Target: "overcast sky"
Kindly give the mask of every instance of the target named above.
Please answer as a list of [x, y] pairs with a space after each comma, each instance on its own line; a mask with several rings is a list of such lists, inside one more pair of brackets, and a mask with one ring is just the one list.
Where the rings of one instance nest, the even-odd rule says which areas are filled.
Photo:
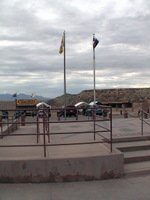
[[77, 94], [83, 90], [89, 89], [93, 89], [93, 60], [92, 37], [94, 32], [100, 44], [96, 47], [96, 88], [99, 89], [105, 88], [150, 87], [150, 0], [54, 0], [0, 0], [0, 93], [21, 93], [41, 95], [52, 98], [63, 94], [64, 75], [63, 74], [63, 55], [58, 53], [62, 36], [64, 29], [66, 32], [66, 61], [67, 93]]

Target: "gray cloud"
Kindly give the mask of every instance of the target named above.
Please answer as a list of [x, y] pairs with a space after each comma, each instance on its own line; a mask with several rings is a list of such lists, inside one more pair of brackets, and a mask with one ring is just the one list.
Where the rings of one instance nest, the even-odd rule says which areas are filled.
[[54, 1], [50, 0], [26, 0], [25, 2], [21, 0], [0, 0], [0, 27], [1, 31], [0, 36], [0, 60], [1, 72], [0, 70], [1, 83], [0, 92], [22, 92], [31, 93], [35, 92], [40, 95], [51, 97], [57, 96], [63, 94], [63, 55], [59, 55], [58, 51], [63, 31], [66, 30], [66, 62], [67, 84], [67, 92], [72, 93], [77, 93], [85, 89], [93, 89], [93, 81], [92, 38], [92, 34], [95, 33], [100, 42], [96, 49], [96, 84], [97, 88], [132, 87], [149, 87], [150, 83], [148, 74], [150, 59], [149, 53], [150, 49], [150, 38], [149, 34], [150, 28], [150, 4], [148, 0], [135, 1], [127, 0], [122, 1], [116, 0], [109, 0], [105, 1], [99, 0], [91, 1], [93, 0], [74, 0], [72, 1], [68, 0], [62, 1], [58, 0]]

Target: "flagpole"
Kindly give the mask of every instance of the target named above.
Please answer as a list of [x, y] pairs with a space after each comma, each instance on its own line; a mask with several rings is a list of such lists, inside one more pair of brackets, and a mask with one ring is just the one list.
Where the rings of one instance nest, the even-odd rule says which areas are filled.
[[64, 99], [65, 113], [65, 120], [66, 118], [66, 104], [67, 106], [66, 99], [66, 48], [65, 35], [65, 30], [63, 34], [64, 40]]
[[[94, 102], [94, 106], [96, 102], [96, 96], [95, 83], [95, 49], [93, 45], [93, 92]], [[93, 39], [94, 41], [95, 34], [93, 34]]]

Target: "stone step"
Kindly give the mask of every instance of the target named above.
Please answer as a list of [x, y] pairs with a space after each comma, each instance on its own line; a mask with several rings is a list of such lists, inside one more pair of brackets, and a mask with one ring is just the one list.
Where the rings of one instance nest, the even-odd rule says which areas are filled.
[[121, 147], [116, 148], [118, 149], [122, 152], [127, 152], [136, 151], [149, 150], [150, 150], [150, 145], [140, 145], [136, 146], [133, 146]]
[[124, 163], [132, 163], [137, 162], [150, 161], [150, 152], [149, 148], [148, 150], [143, 149], [145, 150], [136, 151], [124, 152]]
[[116, 148], [118, 149], [122, 152], [126, 152], [135, 151], [150, 150], [150, 145], [139, 145], [135, 146], [131, 146], [121, 147]]
[[127, 137], [120, 137], [116, 138], [118, 137], [112, 139], [113, 143], [121, 143], [124, 142], [122, 143], [128, 142], [126, 143], [137, 141], [146, 141], [150, 140], [150, 136], [149, 135], [147, 136], [141, 136]]
[[145, 175], [150, 174], [150, 141], [148, 140], [141, 140], [143, 141], [135, 140], [137, 141], [123, 142], [113, 144], [114, 146], [122, 152], [124, 153], [124, 172], [125, 176], [130, 176]]
[[145, 162], [133, 163], [125, 164], [124, 167], [124, 175], [126, 176], [130, 176], [128, 177], [132, 176], [145, 175], [150, 174], [150, 161], [143, 161]]
[[139, 141], [129, 142], [125, 142], [117, 143], [113, 144], [113, 147], [118, 149], [119, 150], [124, 153], [127, 152], [134, 151], [149, 150], [150, 148], [150, 142], [149, 140], [147, 141]]
[[114, 146], [119, 147], [133, 146], [142, 145], [143, 145], [147, 144], [145, 145], [149, 144], [150, 146], [150, 140], [144, 141], [146, 140], [142, 141], [138, 141], [126, 142], [118, 142], [113, 144]]
[[113, 144], [113, 146], [120, 150], [122, 152], [135, 151], [146, 150], [150, 149], [150, 141], [133, 141], [135, 142], [131, 142], [127, 143], [128, 142], [122, 143], [117, 143]]

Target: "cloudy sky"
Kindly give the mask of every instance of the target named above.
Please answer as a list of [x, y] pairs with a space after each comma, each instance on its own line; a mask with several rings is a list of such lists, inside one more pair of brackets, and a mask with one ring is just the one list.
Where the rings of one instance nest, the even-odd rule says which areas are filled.
[[62, 36], [64, 29], [66, 32], [66, 61], [67, 93], [75, 94], [87, 89], [93, 89], [93, 60], [92, 37], [94, 32], [100, 43], [96, 48], [96, 89], [107, 88], [147, 87], [150, 87], [150, 0], [62, 0], [0, 0], [0, 89], [0, 93], [23, 93], [30, 94], [34, 93], [52, 98], [63, 94], [63, 55], [58, 53]]

